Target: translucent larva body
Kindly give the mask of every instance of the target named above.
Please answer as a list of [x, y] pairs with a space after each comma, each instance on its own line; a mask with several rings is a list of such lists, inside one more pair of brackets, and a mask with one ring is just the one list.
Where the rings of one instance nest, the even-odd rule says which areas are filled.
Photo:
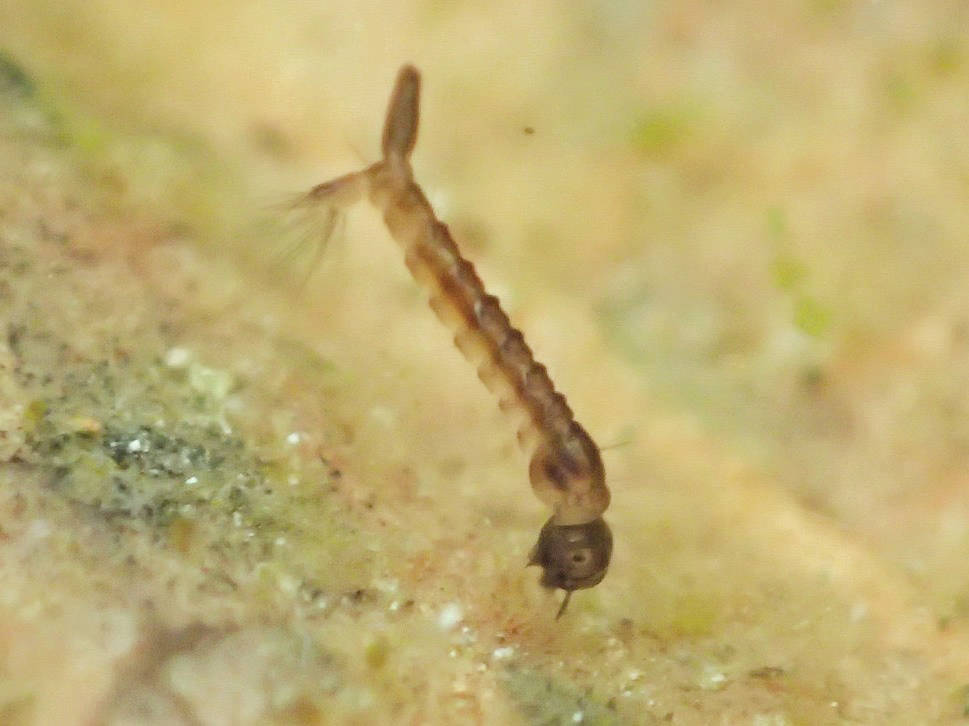
[[545, 367], [535, 360], [520, 331], [513, 327], [496, 298], [486, 292], [472, 264], [463, 258], [447, 228], [437, 217], [413, 176], [409, 158], [416, 142], [419, 113], [420, 75], [411, 65], [401, 68], [388, 109], [382, 140], [383, 159], [370, 167], [317, 186], [307, 194], [302, 203], [323, 203], [339, 209], [365, 196], [379, 209], [392, 236], [403, 247], [406, 263], [414, 278], [429, 291], [431, 308], [453, 332], [456, 346], [475, 367], [482, 381], [498, 398], [500, 408], [519, 417], [518, 441], [531, 456], [529, 476], [534, 493], [553, 510], [531, 554], [530, 563], [543, 567], [542, 585], [567, 591], [559, 616], [563, 612], [572, 590], [595, 586], [604, 578], [612, 552], [612, 535], [602, 516], [611, 500], [598, 447], [575, 419], [564, 397], [556, 391]]

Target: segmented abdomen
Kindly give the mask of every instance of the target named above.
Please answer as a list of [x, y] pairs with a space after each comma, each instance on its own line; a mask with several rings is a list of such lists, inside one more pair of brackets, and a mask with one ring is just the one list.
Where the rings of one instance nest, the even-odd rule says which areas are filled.
[[512, 326], [497, 298], [487, 293], [472, 264], [461, 255], [446, 226], [438, 221], [420, 189], [409, 178], [411, 170], [403, 165], [392, 167], [374, 167], [370, 197], [384, 212], [385, 221], [394, 238], [404, 247], [405, 261], [413, 276], [430, 291], [430, 304], [442, 321], [453, 331], [456, 346], [475, 365], [480, 379], [497, 396], [501, 410], [520, 414], [518, 437], [521, 446], [533, 454], [530, 470], [532, 484], [537, 495], [570, 522], [586, 521], [600, 515], [608, 505], [609, 497], [597, 448], [585, 431], [575, 421], [564, 396], [556, 391], [545, 367], [536, 361], [521, 332]]
[[455, 335], [455, 343], [469, 361], [477, 366], [479, 376], [488, 388], [498, 396], [501, 409], [509, 412], [519, 407], [526, 418], [519, 435], [524, 443], [540, 431], [554, 431], [567, 436], [572, 413], [563, 396], [556, 392], [544, 366], [536, 362], [520, 331], [514, 328], [495, 297], [487, 294], [472, 264], [462, 257], [446, 226], [433, 218], [433, 213], [416, 215], [427, 219], [427, 224], [415, 224], [413, 211], [404, 212], [402, 207], [413, 206], [429, 210], [428, 203], [417, 186], [409, 182], [394, 204], [385, 207], [385, 220], [393, 235], [404, 247], [406, 264], [415, 278], [430, 291], [430, 306]]

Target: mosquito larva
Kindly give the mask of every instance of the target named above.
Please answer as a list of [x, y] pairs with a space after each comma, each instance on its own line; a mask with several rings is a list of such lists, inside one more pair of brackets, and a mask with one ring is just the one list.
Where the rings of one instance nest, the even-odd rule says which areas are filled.
[[446, 225], [440, 222], [413, 176], [409, 158], [416, 142], [419, 116], [420, 75], [412, 65], [401, 67], [388, 108], [382, 139], [383, 159], [367, 168], [318, 185], [304, 196], [302, 204], [325, 204], [336, 212], [366, 196], [381, 212], [392, 237], [403, 247], [406, 264], [415, 279], [429, 290], [431, 307], [454, 334], [455, 345], [477, 369], [479, 377], [498, 398], [500, 408], [518, 415], [522, 420], [517, 434], [521, 446], [530, 453], [529, 476], [533, 491], [552, 511], [530, 555], [529, 564], [543, 567], [542, 586], [562, 589], [567, 593], [556, 617], [561, 617], [574, 590], [593, 587], [603, 579], [612, 556], [612, 533], [602, 517], [611, 500], [598, 447], [574, 417], [564, 397], [555, 390], [544, 366], [536, 362], [521, 332], [514, 328], [495, 297], [487, 294], [472, 264], [462, 257]]

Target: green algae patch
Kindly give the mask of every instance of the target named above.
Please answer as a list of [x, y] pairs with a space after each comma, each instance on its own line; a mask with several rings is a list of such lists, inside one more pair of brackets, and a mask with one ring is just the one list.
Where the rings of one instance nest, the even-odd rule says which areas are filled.
[[370, 669], [379, 670], [385, 666], [391, 654], [392, 647], [387, 637], [383, 634], [379, 634], [372, 639], [365, 647], [364, 658], [366, 664]]
[[[46, 374], [47, 388], [60, 388], [42, 406], [30, 405], [32, 423], [20, 458], [49, 470], [49, 486], [58, 494], [93, 511], [115, 526], [159, 533], [175, 552], [200, 565], [212, 551], [231, 553], [256, 571], [257, 596], [270, 602], [278, 591], [331, 591], [326, 575], [335, 573], [337, 582], [345, 579], [348, 564], [363, 564], [352, 552], [352, 540], [344, 524], [334, 520], [339, 514], [326, 500], [328, 473], [317, 466], [306, 472], [287, 464], [267, 465], [248, 450], [245, 440], [229, 432], [223, 405], [232, 378], [226, 372], [207, 368], [202, 376], [184, 380], [150, 357], [141, 361], [129, 358], [122, 378], [110, 360], [60, 367], [56, 375]], [[32, 371], [42, 363], [27, 353], [35, 342], [27, 332], [19, 344], [22, 371]], [[73, 422], [82, 408], [88, 425], [79, 431]], [[298, 522], [313, 519], [318, 525], [308, 529]], [[40, 334], [49, 353], [51, 338]], [[21, 382], [27, 385], [33, 376], [26, 372]], [[124, 400], [124, 411], [118, 410], [117, 401]]]
[[556, 678], [536, 668], [527, 666], [511, 666], [506, 669], [502, 677], [503, 684], [516, 704], [525, 724], [594, 724], [604, 726], [611, 726], [621, 723], [615, 710], [588, 692], [579, 688], [564, 680]]
[[809, 296], [800, 296], [795, 302], [793, 320], [798, 329], [813, 337], [821, 337], [827, 332], [831, 324], [831, 311], [817, 300]]
[[676, 103], [654, 107], [643, 112], [634, 122], [630, 134], [630, 141], [634, 149], [645, 156], [655, 157], [670, 154], [679, 147], [691, 136], [698, 118], [696, 110], [685, 105]]
[[689, 593], [685, 592], [677, 595], [672, 616], [668, 624], [669, 629], [675, 636], [686, 637], [699, 637], [713, 634], [720, 618], [721, 607], [715, 598], [708, 594], [702, 593]]
[[[248, 383], [227, 366], [253, 351], [242, 336], [239, 351], [220, 350], [220, 363], [206, 362], [203, 326], [192, 320], [188, 299], [148, 297], [142, 281], [95, 241], [78, 242], [70, 225], [53, 221], [36, 224], [32, 195], [6, 185], [0, 198], [5, 220], [0, 258], [0, 314], [5, 322], [2, 350], [3, 391], [9, 396], [0, 425], [4, 459], [34, 468], [50, 493], [100, 521], [110, 531], [143, 535], [191, 568], [232, 589], [250, 588], [254, 600], [272, 608], [294, 602], [311, 603], [368, 585], [372, 557], [359, 549], [356, 533], [332, 495], [335, 470], [316, 457], [297, 456], [279, 425], [254, 443], [254, 424], [275, 417], [286, 422], [289, 413], [261, 409], [268, 399], [239, 395]], [[65, 185], [79, 181], [76, 168], [52, 165], [52, 174], [63, 174]], [[183, 344], [195, 334], [202, 336], [191, 350]], [[272, 356], [268, 339], [258, 354]], [[202, 266], [192, 274], [215, 274]]]

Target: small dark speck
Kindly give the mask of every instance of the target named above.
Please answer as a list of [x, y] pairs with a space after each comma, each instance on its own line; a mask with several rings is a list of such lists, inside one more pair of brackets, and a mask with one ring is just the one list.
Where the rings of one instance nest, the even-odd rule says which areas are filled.
[[8, 325], [7, 334], [7, 343], [15, 355], [19, 355], [19, 345], [25, 333], [25, 326], [21, 325], [12, 325]]
[[818, 392], [822, 388], [826, 381], [825, 371], [820, 366], [808, 366], [800, 373], [801, 382], [805, 389], [811, 392]]
[[525, 126], [523, 129], [523, 133], [526, 135], [532, 135], [535, 133], [535, 129], [533, 127], [529, 126]]
[[344, 594], [341, 599], [343, 606], [360, 605], [376, 601], [376, 593], [365, 588], [361, 588]]

